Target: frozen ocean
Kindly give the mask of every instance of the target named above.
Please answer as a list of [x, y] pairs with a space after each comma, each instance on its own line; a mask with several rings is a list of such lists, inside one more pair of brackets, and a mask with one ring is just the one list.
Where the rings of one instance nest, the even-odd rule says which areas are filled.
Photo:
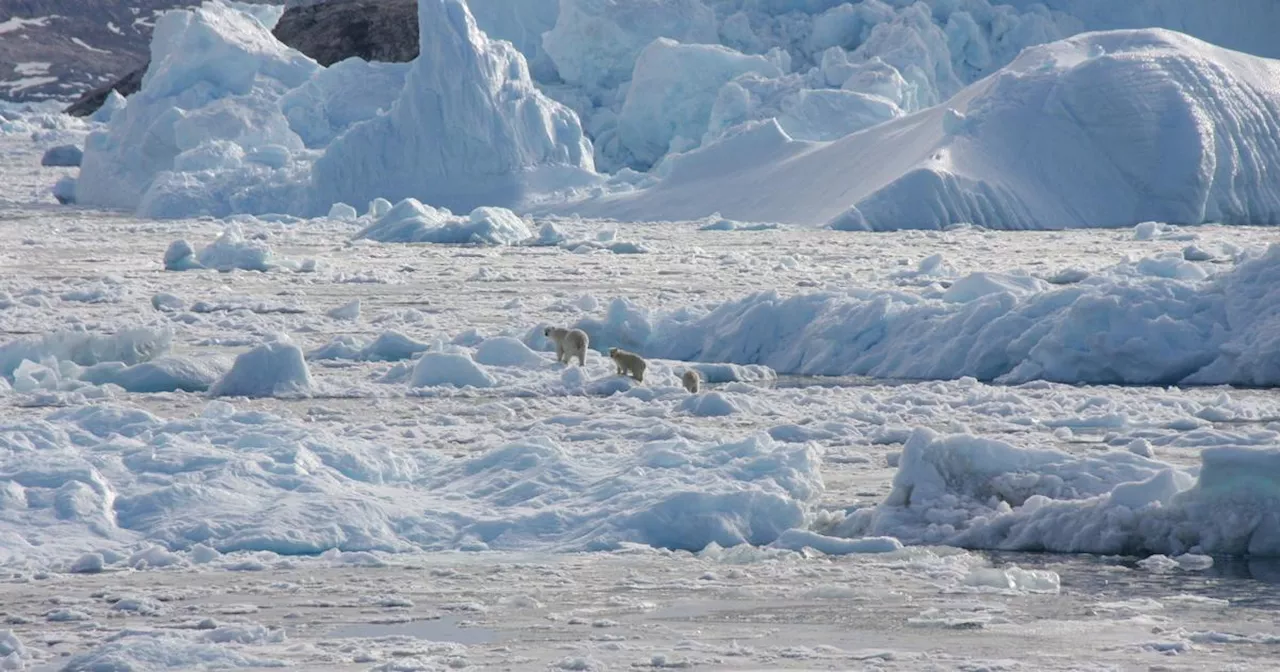
[[[0, 104], [0, 671], [301, 670], [1276, 670], [1280, 664], [1280, 130], [1280, 2], [1179, 0], [416, 0], [421, 50], [413, 62], [317, 61], [277, 39], [271, 29], [291, 7], [213, 0], [156, 15], [142, 88], [81, 118], [63, 112], [68, 100]], [[589, 343], [584, 364], [559, 362], [549, 327], [580, 330]], [[0, 15], [0, 41], [59, 18]], [[613, 347], [645, 358], [644, 379], [618, 374]]]

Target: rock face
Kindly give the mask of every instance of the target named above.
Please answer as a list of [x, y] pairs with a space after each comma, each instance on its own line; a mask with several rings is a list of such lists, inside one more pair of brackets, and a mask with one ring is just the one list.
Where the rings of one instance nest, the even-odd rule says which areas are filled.
[[[157, 18], [167, 10], [198, 5], [203, 0], [0, 0], [0, 98], [22, 102], [66, 98], [84, 90], [127, 77], [147, 60], [150, 38]], [[122, 82], [121, 92], [136, 92], [140, 74], [131, 81]], [[279, 5], [278, 0], [237, 0], [246, 4]], [[104, 87], [97, 96], [99, 106], [111, 87]]]
[[0, 24], [5, 24], [0, 39], [0, 97], [17, 101], [36, 101], [66, 96], [117, 78], [137, 67], [146, 57], [151, 31], [158, 13], [172, 8], [197, 4], [198, 0], [129, 0], [117, 2], [87, 2], [83, 0], [4, 0], [0, 5]]
[[[416, 0], [329, 0], [321, 3], [301, 4], [286, 3], [287, 7], [272, 31], [276, 38], [326, 66], [356, 55], [368, 61], [407, 62], [417, 57], [419, 37]], [[90, 90], [65, 109], [67, 113], [76, 116], [88, 116], [101, 107], [110, 91], [114, 90], [126, 97], [140, 90], [143, 75], [149, 66], [146, 52], [149, 29], [136, 59], [143, 61], [142, 65], [110, 83]], [[169, 0], [168, 6], [190, 6], [198, 2], [175, 2]]]
[[141, 87], [142, 80], [150, 61], [130, 72], [123, 77], [111, 83], [92, 89], [83, 95], [64, 110], [67, 113], [74, 116], [83, 117], [91, 115], [102, 107], [112, 90], [126, 97], [136, 93]]
[[300, 51], [326, 67], [344, 59], [357, 56], [367, 61], [394, 62], [408, 62], [417, 57], [419, 49], [419, 35], [416, 0], [338, 0], [318, 4], [288, 7], [272, 32], [281, 42]]

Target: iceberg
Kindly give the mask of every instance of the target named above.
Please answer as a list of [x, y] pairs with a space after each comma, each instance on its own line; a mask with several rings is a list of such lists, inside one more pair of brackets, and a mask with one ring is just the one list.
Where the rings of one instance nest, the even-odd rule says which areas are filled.
[[454, 211], [470, 211], [479, 206], [513, 207], [525, 201], [530, 192], [591, 182], [595, 173], [591, 146], [574, 112], [535, 89], [524, 57], [508, 42], [490, 40], [478, 27], [466, 4], [460, 0], [419, 0], [419, 20], [422, 49], [406, 75], [404, 90], [387, 113], [356, 125], [332, 142], [313, 167], [312, 210], [323, 213], [335, 202], [364, 203], [380, 196], [395, 201], [411, 197]]

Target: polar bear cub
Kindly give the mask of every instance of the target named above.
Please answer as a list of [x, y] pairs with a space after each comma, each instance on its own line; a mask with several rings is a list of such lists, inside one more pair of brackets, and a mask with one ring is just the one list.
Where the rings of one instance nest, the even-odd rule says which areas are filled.
[[701, 379], [699, 372], [693, 369], [689, 369], [684, 372], [681, 377], [682, 384], [687, 391], [693, 394], [697, 394], [700, 391]]
[[579, 359], [579, 366], [585, 366], [585, 354], [589, 345], [589, 337], [585, 332], [579, 329], [567, 329], [549, 326], [544, 329], [544, 335], [554, 342], [556, 348], [557, 362], [569, 364], [575, 356]]
[[617, 375], [630, 375], [639, 382], [643, 382], [644, 373], [647, 367], [646, 361], [638, 355], [615, 347], [610, 347], [608, 352], [610, 357], [614, 362], [617, 368]]

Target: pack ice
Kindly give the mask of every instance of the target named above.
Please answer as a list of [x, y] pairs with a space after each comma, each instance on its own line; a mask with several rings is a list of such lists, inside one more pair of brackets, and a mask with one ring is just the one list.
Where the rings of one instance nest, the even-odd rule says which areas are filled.
[[[671, 439], [648, 441], [627, 455], [571, 449], [538, 435], [456, 459], [404, 442], [396, 445], [360, 438], [358, 427], [332, 432], [258, 411], [242, 411], [223, 401], [211, 401], [200, 416], [168, 420], [140, 410], [105, 404], [70, 408], [0, 427], [0, 564], [70, 567], [86, 553], [96, 556], [96, 566], [128, 562], [133, 550], [160, 544], [169, 563], [206, 562], [218, 552], [267, 551], [291, 555], [317, 553], [336, 548], [346, 551], [478, 550], [489, 549], [568, 551], [613, 549], [631, 543], [698, 551], [708, 545], [769, 544], [790, 528], [804, 527], [822, 490], [819, 455], [812, 445], [782, 444], [762, 435], [720, 444]], [[289, 345], [255, 349], [227, 378], [250, 381], [247, 366], [285, 367]], [[424, 359], [419, 371], [438, 361]]]

